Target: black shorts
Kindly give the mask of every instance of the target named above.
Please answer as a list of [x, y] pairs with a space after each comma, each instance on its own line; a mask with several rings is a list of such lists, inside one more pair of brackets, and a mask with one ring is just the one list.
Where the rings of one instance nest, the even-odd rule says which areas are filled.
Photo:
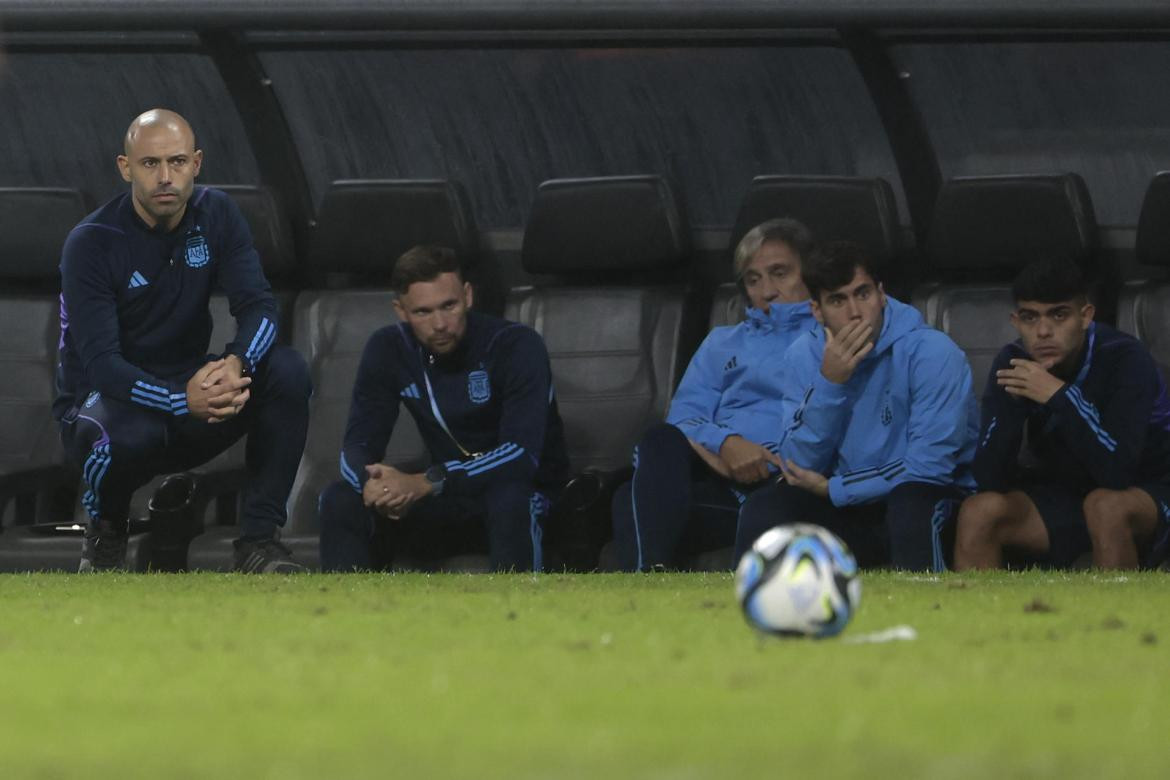
[[[1050, 543], [1047, 562], [1056, 567], [1070, 567], [1080, 556], [1091, 552], [1092, 546], [1083, 512], [1083, 502], [1086, 494], [1059, 485], [1043, 484], [1029, 486], [1023, 490], [1037, 508], [1045, 525]], [[1146, 565], [1157, 566], [1165, 559], [1170, 551], [1170, 484], [1149, 483], [1134, 486], [1150, 495], [1159, 511], [1159, 522], [1152, 539], [1138, 541], [1138, 554]]]

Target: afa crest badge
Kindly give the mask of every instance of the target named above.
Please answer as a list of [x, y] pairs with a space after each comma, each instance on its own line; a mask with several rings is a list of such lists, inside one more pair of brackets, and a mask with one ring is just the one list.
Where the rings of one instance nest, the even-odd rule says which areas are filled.
[[488, 401], [491, 396], [491, 391], [488, 373], [479, 369], [468, 374], [468, 392], [470, 400], [476, 404], [482, 404]]
[[185, 252], [186, 262], [189, 268], [200, 268], [208, 264], [211, 258], [211, 254], [204, 237], [201, 233], [195, 233], [187, 238]]

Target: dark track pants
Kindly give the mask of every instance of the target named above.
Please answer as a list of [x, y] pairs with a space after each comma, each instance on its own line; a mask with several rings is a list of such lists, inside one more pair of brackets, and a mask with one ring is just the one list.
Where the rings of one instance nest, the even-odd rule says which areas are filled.
[[733, 545], [736, 537], [737, 516], [744, 493], [749, 490], [714, 474], [694, 452], [683, 433], [673, 425], [662, 423], [649, 428], [635, 447], [634, 456], [635, 472], [631, 481], [620, 486], [614, 494], [612, 509], [614, 544], [619, 566], [625, 571], [645, 571], [657, 566], [674, 567], [681, 556]]
[[344, 481], [336, 481], [322, 492], [319, 503], [321, 564], [324, 571], [374, 570], [389, 568], [397, 554], [405, 554], [426, 568], [441, 558], [459, 554], [488, 552], [492, 568], [498, 571], [541, 571], [543, 564], [542, 544], [543, 526], [549, 510], [549, 497], [530, 484], [504, 483], [489, 486], [481, 496], [448, 496], [426, 497], [415, 504], [404, 518], [393, 520], [381, 517], [364, 506], [361, 495]]
[[885, 501], [856, 506], [834, 507], [829, 500], [783, 482], [757, 491], [746, 500], [740, 512], [736, 549], [737, 560], [760, 535], [773, 526], [799, 522], [812, 523], [827, 528], [845, 541], [863, 568], [891, 566], [898, 569], [944, 571], [952, 555], [955, 517], [963, 494], [953, 487], [924, 483], [903, 483], [894, 488]]
[[251, 396], [240, 414], [221, 423], [212, 424], [186, 416], [175, 417], [130, 403], [101, 397], [91, 405], [72, 410], [61, 422], [62, 441], [69, 457], [81, 466], [87, 489], [82, 500], [91, 518], [117, 525], [126, 523], [132, 492], [156, 475], [186, 470], [202, 465], [246, 435], [246, 457], [247, 485], [243, 494], [242, 539], [253, 541], [271, 538], [287, 519], [287, 503], [305, 444], [308, 422], [308, 403], [311, 387], [307, 366], [298, 352], [286, 346], [277, 346], [259, 366], [250, 387]]

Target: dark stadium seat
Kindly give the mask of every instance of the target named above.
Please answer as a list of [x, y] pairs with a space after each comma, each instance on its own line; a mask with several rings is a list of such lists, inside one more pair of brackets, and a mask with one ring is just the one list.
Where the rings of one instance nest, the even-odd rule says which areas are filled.
[[[396, 320], [388, 280], [394, 259], [409, 247], [422, 243], [444, 243], [465, 254], [474, 251], [476, 238], [462, 189], [446, 181], [413, 180], [409, 181], [348, 181], [335, 183], [324, 198], [309, 254], [309, 276], [323, 287], [302, 292], [296, 299], [293, 315], [293, 344], [309, 362], [314, 388], [307, 445], [289, 503], [289, 521], [281, 539], [293, 549], [296, 560], [312, 567], [319, 566], [317, 499], [322, 489], [340, 477], [338, 462], [358, 362], [370, 333]], [[238, 531], [233, 527], [214, 527], [193, 542], [187, 559], [191, 568], [226, 570], [231, 567], [232, 541]], [[425, 467], [428, 456], [410, 416], [401, 415], [387, 452], [387, 462], [414, 469]]]
[[572, 467], [578, 471], [587, 468], [613, 469], [629, 465], [633, 443], [647, 425], [663, 418], [679, 373], [679, 343], [685, 291], [675, 283], [631, 282], [631, 271], [647, 272], [662, 279], [685, 261], [689, 236], [670, 187], [658, 176], [550, 180], [540, 186], [526, 229], [522, 253], [523, 268], [531, 274], [552, 275], [557, 281], [513, 289], [508, 296], [507, 317], [534, 327], [543, 337], [548, 349]]
[[[830, 176], [789, 176], [769, 175], [755, 177], [741, 204], [729, 242], [727, 260], [729, 267], [736, 247], [748, 230], [767, 220], [785, 216], [797, 219], [810, 228], [816, 240], [849, 240], [866, 247], [881, 264], [890, 264], [900, 251], [898, 216], [894, 194], [888, 182], [881, 178]], [[709, 328], [737, 323], [743, 320], [745, 303], [734, 282], [719, 286], [715, 292], [709, 320]]]
[[673, 272], [683, 266], [688, 248], [688, 231], [669, 185], [657, 176], [551, 180], [540, 185], [527, 225], [522, 250], [523, 269], [548, 281], [509, 291], [505, 317], [530, 325], [542, 335], [549, 351], [555, 388], [572, 469], [579, 475], [545, 531], [550, 564], [592, 569], [609, 528], [609, 497], [621, 474], [629, 469], [633, 445], [647, 426], [663, 419], [680, 372], [680, 352], [686, 297], [685, 285], [675, 282]]
[[49, 411], [55, 394], [54, 375], [59, 334], [59, 265], [61, 248], [68, 233], [87, 213], [89, 204], [82, 192], [66, 189], [0, 188], [0, 307], [5, 325], [0, 330], [0, 523], [30, 523], [51, 511], [47, 491], [69, 478], [58, 436], [58, 428]]
[[818, 240], [850, 240], [868, 248], [881, 263], [891, 260], [900, 249], [898, 215], [893, 190], [884, 178], [833, 176], [795, 176], [767, 175], [754, 178], [741, 204], [728, 246], [732, 251], [747, 231], [766, 220], [783, 216], [795, 218], [805, 224]]
[[1042, 257], [1053, 257], [1079, 263], [1091, 273], [1097, 224], [1085, 182], [1076, 174], [1057, 175], [999, 176], [959, 178], [946, 182], [939, 193], [929, 234], [927, 250], [931, 282], [917, 288], [912, 299], [929, 324], [947, 333], [966, 353], [971, 364], [975, 393], [982, 393], [992, 361], [1002, 346], [1018, 337], [1008, 318], [1011, 310], [1010, 283], [1016, 272], [1029, 261]]
[[[1158, 280], [1138, 280], [1129, 282], [1121, 292], [1118, 315], [1118, 328], [1141, 339], [1148, 346], [1166, 378], [1170, 379], [1170, 283], [1163, 278]], [[1144, 266], [1164, 269], [1170, 267], [1170, 172], [1160, 172], [1151, 181], [1144, 198], [1139, 219], [1135, 247], [1137, 261]]]

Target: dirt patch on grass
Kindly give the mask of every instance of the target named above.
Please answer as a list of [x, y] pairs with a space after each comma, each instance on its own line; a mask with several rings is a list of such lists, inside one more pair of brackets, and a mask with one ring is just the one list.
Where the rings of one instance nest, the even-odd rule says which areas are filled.
[[1025, 604], [1023, 611], [1027, 613], [1051, 613], [1057, 611], [1051, 604], [1038, 597], [1034, 597], [1029, 603]]

